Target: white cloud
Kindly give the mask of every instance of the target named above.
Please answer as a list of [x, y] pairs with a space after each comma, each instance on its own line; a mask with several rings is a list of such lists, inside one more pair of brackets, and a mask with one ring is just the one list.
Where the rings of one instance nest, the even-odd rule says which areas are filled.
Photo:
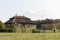
[[50, 17], [48, 16], [52, 15], [46, 10], [45, 9], [41, 10], [42, 9], [38, 10], [34, 10], [30, 9], [31, 10], [25, 10], [24, 14], [25, 12], [25, 16], [29, 17], [34, 20], [35, 20], [41, 19], [42, 16], [42, 19], [48, 18]]

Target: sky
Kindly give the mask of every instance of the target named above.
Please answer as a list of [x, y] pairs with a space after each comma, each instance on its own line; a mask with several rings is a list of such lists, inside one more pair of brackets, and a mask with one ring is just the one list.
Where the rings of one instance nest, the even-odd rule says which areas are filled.
[[0, 20], [4, 22], [7, 22], [5, 21], [10, 20], [8, 19], [16, 15], [17, 12], [17, 15], [22, 16], [23, 16], [23, 15], [32, 19], [33, 20], [39, 20], [48, 18], [51, 19], [60, 19], [60, 0], [0, 0]]

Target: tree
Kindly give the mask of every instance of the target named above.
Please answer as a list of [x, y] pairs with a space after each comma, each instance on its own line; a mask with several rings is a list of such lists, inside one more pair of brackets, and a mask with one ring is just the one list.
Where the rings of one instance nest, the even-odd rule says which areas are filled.
[[21, 26], [22, 32], [23, 34], [26, 30], [25, 24], [22, 24]]
[[4, 23], [3, 25], [2, 21], [0, 21], [0, 28], [4, 28]]
[[11, 25], [11, 30], [12, 28], [13, 32], [16, 32], [16, 27], [15, 29], [16, 23], [17, 22], [13, 22]]
[[56, 26], [55, 22], [51, 24], [52, 28], [55, 34], [56, 30]]
[[41, 28], [41, 24], [39, 19], [37, 22], [37, 25], [36, 27], [39, 31]]

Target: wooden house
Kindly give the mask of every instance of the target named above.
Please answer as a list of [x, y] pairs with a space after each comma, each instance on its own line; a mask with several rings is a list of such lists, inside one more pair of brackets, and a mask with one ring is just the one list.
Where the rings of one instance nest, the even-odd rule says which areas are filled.
[[14, 16], [12, 17], [7, 21], [4, 23], [6, 28], [11, 28], [12, 23], [14, 23], [15, 21], [15, 23], [14, 27], [17, 28], [28, 28], [35, 27], [36, 26], [36, 22], [35, 24], [34, 21], [33, 22], [30, 18], [23, 16]]

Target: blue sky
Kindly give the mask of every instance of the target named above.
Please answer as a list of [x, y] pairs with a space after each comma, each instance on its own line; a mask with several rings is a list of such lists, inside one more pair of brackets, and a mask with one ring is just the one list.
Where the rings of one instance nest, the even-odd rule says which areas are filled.
[[60, 18], [60, 0], [0, 0], [0, 20], [2, 20], [4, 22], [8, 20], [9, 18], [13, 17], [16, 13], [21, 16], [23, 16], [23, 15], [28, 17], [32, 19], [32, 20], [36, 20], [49, 18], [52, 19], [56, 19]]

